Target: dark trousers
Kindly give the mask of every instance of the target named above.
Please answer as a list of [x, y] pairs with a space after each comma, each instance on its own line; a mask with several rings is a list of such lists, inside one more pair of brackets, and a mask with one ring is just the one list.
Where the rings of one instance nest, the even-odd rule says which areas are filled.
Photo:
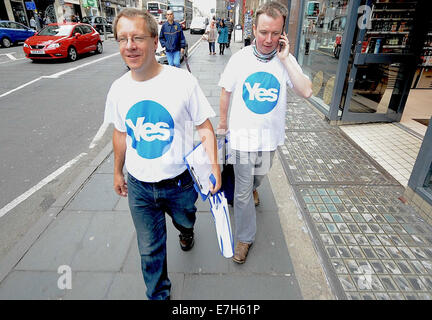
[[226, 48], [229, 48], [230, 47], [231, 37], [232, 33], [228, 33], [228, 43], [226, 44]]
[[225, 45], [227, 44], [223, 43], [220, 43], [219, 46], [220, 50], [220, 54], [223, 55], [224, 53]]

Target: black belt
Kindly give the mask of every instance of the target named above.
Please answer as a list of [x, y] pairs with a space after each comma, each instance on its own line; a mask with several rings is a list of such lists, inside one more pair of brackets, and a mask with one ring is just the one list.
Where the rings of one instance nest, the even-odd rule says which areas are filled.
[[152, 183], [153, 184], [156, 186], [179, 185], [177, 186], [185, 185], [191, 181], [192, 179], [190, 175], [188, 170], [186, 169], [184, 172], [177, 176], [169, 179], [162, 180], [158, 182]]

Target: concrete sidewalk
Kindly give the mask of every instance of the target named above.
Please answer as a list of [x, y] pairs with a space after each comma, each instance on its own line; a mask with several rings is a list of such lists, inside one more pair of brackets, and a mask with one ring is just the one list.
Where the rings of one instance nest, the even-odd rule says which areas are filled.
[[[118, 197], [112, 189], [113, 173], [113, 155], [110, 143], [83, 173], [79, 176], [71, 187], [48, 211], [44, 216], [0, 264], [0, 299], [146, 299], [144, 282], [142, 276], [134, 226], [128, 208], [127, 199]], [[172, 299], [275, 299], [331, 298], [329, 291], [308, 236], [301, 229], [302, 223], [292, 196], [285, 207], [279, 207], [272, 190], [276, 188], [286, 191], [279, 202], [285, 201], [290, 190], [279, 162], [273, 171], [274, 179], [272, 184], [267, 177], [259, 189], [261, 201], [257, 211], [258, 232], [246, 264], [238, 265], [221, 255], [217, 243], [215, 228], [208, 204], [198, 199], [197, 204], [198, 210], [195, 230], [196, 238], [195, 248], [187, 253], [179, 249], [178, 232], [173, 226], [171, 221], [167, 218], [168, 240], [168, 270], [172, 285]], [[189, 57], [189, 64], [215, 111], [219, 115], [219, 101], [220, 89], [217, 85], [220, 75], [231, 54], [241, 48], [241, 44], [234, 42], [224, 55], [209, 56], [207, 42], [200, 42]], [[311, 270], [319, 274], [314, 283], [305, 285], [302, 293], [288, 248], [299, 242], [309, 242], [308, 251], [302, 243], [303, 254], [311, 257], [303, 257], [303, 278], [311, 278]], [[301, 235], [288, 241], [286, 226], [282, 229], [280, 217], [281, 212], [295, 215]], [[213, 126], [218, 124], [218, 117], [212, 120]], [[313, 262], [307, 263], [310, 258]]]

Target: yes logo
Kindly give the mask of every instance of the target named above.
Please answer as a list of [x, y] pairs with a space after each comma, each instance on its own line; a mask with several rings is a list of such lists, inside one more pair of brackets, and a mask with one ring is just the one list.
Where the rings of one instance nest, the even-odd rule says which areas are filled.
[[253, 112], [259, 114], [265, 114], [269, 112], [274, 109], [277, 104], [279, 96], [280, 88], [280, 84], [278, 80], [272, 74], [265, 72], [258, 72], [249, 76], [245, 81], [243, 88], [243, 93], [242, 97], [247, 107]]
[[126, 120], [127, 134], [132, 138], [132, 146], [140, 156], [146, 159], [154, 159], [160, 157], [168, 151], [174, 138], [174, 122], [169, 112], [161, 105], [153, 101], [145, 100], [137, 103], [131, 107], [126, 116]]

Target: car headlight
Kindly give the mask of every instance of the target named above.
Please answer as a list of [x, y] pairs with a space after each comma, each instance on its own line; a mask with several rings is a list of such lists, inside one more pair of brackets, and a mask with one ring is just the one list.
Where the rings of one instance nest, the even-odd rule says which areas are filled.
[[60, 44], [58, 43], [54, 43], [50, 44], [47, 48], [48, 49], [54, 49], [60, 47]]
[[28, 44], [24, 43], [23, 47], [30, 48], [30, 46]]

